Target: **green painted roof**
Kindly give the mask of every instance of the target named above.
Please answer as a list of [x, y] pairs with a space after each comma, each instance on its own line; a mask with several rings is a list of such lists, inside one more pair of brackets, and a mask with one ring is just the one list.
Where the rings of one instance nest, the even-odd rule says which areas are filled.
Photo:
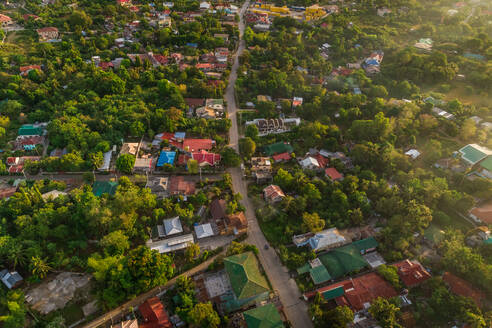
[[275, 306], [271, 302], [269, 304], [256, 308], [246, 311], [243, 314], [248, 328], [279, 328], [284, 327], [282, 320]]
[[246, 252], [241, 254], [231, 256], [224, 259], [225, 268], [230, 280], [234, 293], [238, 299], [243, 299], [252, 297], [265, 292], [269, 291], [268, 284], [264, 276], [260, 273], [257, 260], [255, 256], [252, 252]]
[[489, 237], [488, 239], [484, 241], [485, 244], [492, 245], [492, 237]]
[[469, 163], [473, 165], [484, 159], [487, 155], [488, 154], [483, 151], [483, 149], [477, 145], [473, 144], [469, 144], [460, 149], [459, 151], [462, 155], [462, 159]]
[[114, 195], [116, 191], [118, 184], [117, 182], [107, 181], [95, 181], [92, 187], [93, 189], [93, 193], [94, 195], [99, 197], [103, 194], [106, 193], [110, 195]]
[[319, 258], [323, 264], [327, 269], [333, 279], [336, 279], [356, 270], [360, 270], [368, 265], [367, 261], [362, 257], [358, 248], [352, 244], [350, 244], [345, 246], [337, 248], [323, 255], [319, 256]]
[[370, 237], [368, 238], [353, 242], [352, 245], [354, 245], [360, 252], [364, 252], [369, 249], [375, 248], [378, 246], [378, 242], [376, 241], [374, 237]]
[[327, 281], [331, 280], [331, 277], [329, 273], [324, 265], [320, 265], [313, 268], [309, 271], [310, 273], [311, 279], [313, 280], [314, 284], [320, 284]]
[[323, 292], [322, 295], [325, 300], [330, 300], [337, 297], [344, 295], [344, 290], [343, 286], [340, 286], [333, 289]]
[[288, 153], [292, 153], [293, 149], [291, 145], [287, 143], [281, 142], [277, 142], [279, 143], [276, 143], [265, 146], [263, 150], [266, 155], [271, 156], [277, 154], [288, 152]]
[[480, 166], [491, 172], [492, 172], [492, 156], [488, 156], [487, 158], [480, 163]]
[[38, 135], [38, 136], [43, 134], [43, 129], [40, 127], [35, 127], [32, 125], [23, 125], [23, 126], [19, 128], [18, 133], [19, 136], [31, 136]]
[[301, 267], [297, 269], [297, 272], [299, 275], [304, 274], [308, 272], [309, 272], [311, 267], [310, 267], [309, 263], [304, 264], [302, 267]]

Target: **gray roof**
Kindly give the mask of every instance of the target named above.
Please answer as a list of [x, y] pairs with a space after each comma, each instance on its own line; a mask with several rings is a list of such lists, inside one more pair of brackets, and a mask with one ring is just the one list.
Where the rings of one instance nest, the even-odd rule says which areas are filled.
[[183, 232], [183, 230], [179, 217], [176, 217], [172, 218], [163, 220], [166, 236], [167, 236]]
[[12, 289], [15, 285], [23, 280], [23, 279], [18, 272], [9, 272], [6, 270], [2, 270], [0, 273], [0, 278], [4, 284], [5, 284], [8, 289]]

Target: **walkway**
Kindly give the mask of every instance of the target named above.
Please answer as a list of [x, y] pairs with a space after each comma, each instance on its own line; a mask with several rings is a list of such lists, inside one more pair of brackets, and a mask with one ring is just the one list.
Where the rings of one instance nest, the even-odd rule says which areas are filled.
[[[309, 317], [307, 304], [301, 298], [301, 294], [294, 280], [290, 276], [288, 271], [282, 264], [274, 249], [270, 248], [267, 250], [263, 249], [267, 242], [260, 228], [257, 220], [255, 216], [255, 209], [251, 202], [247, 196], [247, 182], [242, 179], [242, 173], [240, 168], [233, 168], [228, 170], [231, 175], [234, 191], [239, 193], [244, 196], [242, 203], [246, 209], [246, 216], [248, 220], [248, 237], [247, 242], [256, 245], [259, 250], [259, 258], [274, 289], [278, 294], [284, 307], [284, 312], [294, 328], [307, 328], [312, 327], [312, 323]], [[245, 41], [242, 39], [245, 27], [243, 16], [249, 5], [249, 1], [246, 1], [241, 10], [239, 27], [240, 33], [240, 43], [234, 59], [225, 96], [228, 108], [228, 116], [232, 123], [229, 136], [230, 138], [230, 146], [238, 151], [238, 142], [239, 138], [237, 122], [237, 109], [234, 89], [237, 76], [238, 64], [238, 57], [243, 51], [245, 47]]]

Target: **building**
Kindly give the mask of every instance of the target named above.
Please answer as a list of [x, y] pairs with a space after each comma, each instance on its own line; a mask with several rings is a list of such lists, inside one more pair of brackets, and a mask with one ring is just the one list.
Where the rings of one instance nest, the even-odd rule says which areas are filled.
[[293, 242], [297, 247], [301, 247], [307, 245], [314, 251], [317, 252], [334, 248], [339, 247], [346, 244], [350, 241], [345, 238], [338, 230], [337, 228], [333, 228], [315, 233], [308, 233], [306, 234], [293, 236]]
[[285, 195], [279, 186], [275, 185], [270, 185], [264, 189], [263, 190], [264, 199], [269, 203], [275, 203], [281, 201], [285, 196]]
[[56, 40], [59, 38], [59, 33], [58, 28], [54, 27], [46, 27], [38, 29], [37, 28], [37, 32], [39, 39], [40, 42], [47, 42], [51, 41]]
[[93, 192], [94, 195], [99, 197], [103, 195], [103, 194], [107, 194], [111, 196], [113, 196], [116, 192], [118, 186], [118, 182], [108, 181], [95, 181], [92, 186]]
[[0, 199], [8, 198], [15, 194], [17, 190], [17, 187], [6, 186], [2, 186], [1, 188], [0, 186]]
[[214, 236], [214, 232], [210, 223], [205, 223], [207, 224], [195, 225], [194, 228], [197, 239], [200, 239], [209, 237]]
[[482, 204], [481, 206], [475, 207], [469, 212], [469, 216], [476, 222], [482, 222], [486, 224], [492, 224], [492, 202], [487, 202], [489, 203]]
[[301, 275], [307, 273], [309, 273], [311, 279], [315, 285], [323, 283], [332, 279], [332, 278], [325, 266], [321, 262], [319, 258], [313, 259], [303, 266], [297, 269], [298, 274]]
[[23, 279], [17, 271], [10, 272], [6, 269], [5, 269], [1, 271], [0, 272], [0, 279], [3, 283], [8, 289], [13, 289], [17, 287], [22, 283]]
[[245, 126], [252, 125], [256, 125], [259, 131], [258, 136], [265, 136], [271, 134], [275, 134], [284, 133], [290, 131], [292, 126], [298, 126], [301, 122], [300, 118], [290, 118], [284, 119], [280, 118], [276, 119], [259, 119], [255, 119], [252, 121], [247, 121]]
[[187, 248], [190, 243], [194, 243], [194, 238], [192, 234], [187, 234], [185, 235], [181, 235], [161, 240], [154, 242], [151, 240], [147, 241], [146, 245], [152, 250], [156, 250], [160, 253], [166, 253], [181, 250]]
[[235, 302], [226, 307], [227, 310], [232, 310], [235, 308], [240, 308], [245, 305], [254, 303], [265, 299], [268, 297], [270, 290], [267, 282], [265, 278], [259, 270], [259, 264], [253, 252], [246, 252], [241, 254], [231, 256], [224, 259], [225, 269], [229, 278], [235, 298]]
[[416, 261], [410, 261], [409, 259], [393, 264], [398, 270], [398, 274], [400, 278], [405, 285], [405, 286], [410, 288], [418, 285], [427, 280], [431, 278], [430, 273], [426, 271], [420, 263]]
[[101, 165], [98, 169], [98, 171], [109, 171], [112, 157], [112, 150], [108, 150], [110, 151], [104, 153], [103, 156], [103, 161]]
[[228, 234], [239, 235], [247, 232], [248, 224], [247, 218], [245, 216], [244, 212], [238, 212], [240, 213], [231, 214], [226, 216], [225, 221], [225, 233]]
[[458, 150], [461, 155], [461, 159], [466, 163], [470, 165], [474, 165], [485, 159], [487, 157], [491, 155], [492, 155], [492, 150], [489, 149], [485, 147], [480, 146], [476, 144], [469, 144]]
[[120, 150], [120, 155], [126, 154], [130, 154], [136, 156], [139, 148], [139, 143], [123, 143], [123, 144]]
[[348, 279], [304, 294], [304, 298], [307, 300], [312, 298], [319, 293], [320, 293], [325, 300], [332, 301], [338, 306], [342, 306], [347, 305], [355, 312], [367, 309], [372, 301], [379, 297], [382, 297], [388, 299], [398, 295], [394, 288], [383, 278], [375, 272], [373, 272], [353, 278]]
[[274, 304], [268, 302], [268, 304], [255, 308], [249, 310], [244, 312], [243, 315], [247, 328], [283, 328], [284, 324], [278, 311]]
[[226, 211], [227, 207], [227, 202], [223, 199], [215, 199], [211, 202], [210, 207], [210, 211], [211, 215], [214, 220], [220, 220], [225, 219], [227, 215]]
[[182, 227], [181, 222], [178, 216], [176, 216], [176, 217], [168, 219], [163, 220], [163, 223], [166, 236], [169, 236], [174, 234], [178, 234], [183, 232], [183, 228]]
[[325, 176], [332, 181], [342, 181], [343, 179], [343, 175], [335, 169], [337, 168], [330, 167], [325, 169]]
[[19, 128], [18, 132], [18, 136], [21, 137], [43, 136], [45, 130], [44, 129], [41, 125], [31, 124], [24, 124]]
[[192, 159], [197, 161], [197, 162], [200, 167], [207, 166], [214, 166], [218, 165], [221, 159], [221, 154], [209, 153], [205, 151], [200, 151], [202, 152], [196, 152], [192, 153]]
[[176, 152], [172, 151], [166, 151], [162, 150], [160, 154], [157, 162], [156, 167], [162, 167], [167, 164], [168, 165], [174, 165], [175, 158], [176, 156]]
[[140, 328], [172, 328], [172, 325], [170, 321], [167, 313], [164, 306], [161, 302], [158, 297], [153, 297], [148, 299], [143, 303], [138, 308], [143, 318], [144, 323], [139, 325]]
[[320, 165], [317, 159], [313, 157], [309, 156], [308, 156], [302, 160], [299, 161], [299, 163], [303, 169], [307, 169], [314, 170], [320, 168]]
[[137, 158], [136, 157], [135, 162], [133, 169], [135, 171], [142, 171], [147, 172], [152, 170], [153, 166], [153, 159], [151, 158]]
[[139, 328], [138, 322], [137, 319], [133, 319], [129, 320], [123, 321], [114, 325], [111, 325], [111, 328]]
[[57, 198], [60, 196], [64, 196], [68, 195], [67, 193], [62, 191], [57, 190], [54, 190], [47, 192], [41, 195], [42, 199], [46, 201], [48, 200], [52, 200]]
[[256, 178], [256, 182], [259, 183], [263, 183], [271, 181], [272, 177], [271, 172], [272, 170], [271, 161], [269, 157], [252, 157], [251, 160], [251, 172], [253, 177]]
[[169, 190], [170, 195], [180, 195], [187, 196], [195, 194], [196, 190], [195, 183], [192, 181], [184, 180], [186, 179], [182, 176], [173, 176], [171, 178]]
[[149, 177], [148, 182], [147, 180], [146, 188], [147, 188], [151, 189], [152, 193], [157, 195], [159, 198], [167, 197], [169, 193], [169, 178], [167, 177]]
[[442, 277], [443, 281], [448, 285], [451, 291], [455, 294], [462, 296], [471, 298], [475, 303], [479, 307], [481, 307], [483, 303], [482, 303], [486, 298], [485, 294], [481, 291], [474, 288], [471, 284], [464, 280], [448, 272], [445, 272]]
[[0, 15], [0, 23], [2, 28], [6, 27], [13, 24], [14, 23], [12, 19], [8, 16], [1, 14]]
[[41, 66], [39, 65], [29, 65], [27, 66], [20, 66], [19, 71], [20, 71], [20, 75], [24, 77], [28, 76], [29, 72], [33, 70], [37, 70], [41, 71]]
[[422, 154], [416, 149], [411, 149], [404, 153], [408, 156], [415, 160], [416, 159]]
[[272, 156], [273, 159], [275, 163], [283, 162], [288, 161], [291, 159], [291, 153], [285, 152], [283, 153], [277, 154]]
[[283, 142], [280, 142], [268, 145], [263, 148], [263, 152], [268, 156], [272, 156], [278, 154], [285, 153], [289, 153], [289, 154], [293, 153], [293, 148], [289, 143]]

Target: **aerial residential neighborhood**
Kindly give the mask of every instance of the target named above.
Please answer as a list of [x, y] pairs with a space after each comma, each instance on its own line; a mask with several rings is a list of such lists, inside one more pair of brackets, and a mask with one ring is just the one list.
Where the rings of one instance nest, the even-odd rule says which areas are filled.
[[0, 0], [0, 328], [221, 328], [399, 328], [492, 328], [492, 4], [489, 0], [409, 1], [258, 1], [46, 0]]

